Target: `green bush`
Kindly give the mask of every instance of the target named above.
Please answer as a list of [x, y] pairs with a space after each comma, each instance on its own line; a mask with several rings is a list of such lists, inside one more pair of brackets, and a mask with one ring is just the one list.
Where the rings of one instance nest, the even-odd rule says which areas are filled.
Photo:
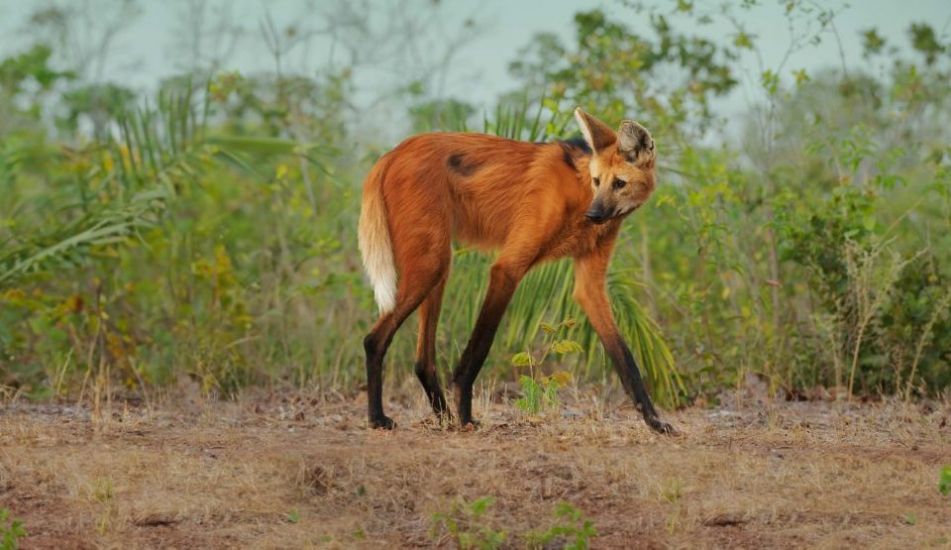
[[[742, 24], [752, 1], [714, 8], [681, 1], [673, 10], [631, 5], [647, 24], [639, 31], [597, 9], [576, 13], [573, 37], [544, 34], [532, 38], [509, 67], [518, 87], [483, 113], [458, 98], [439, 97], [421, 81], [406, 82], [399, 100], [406, 115], [405, 129], [353, 123], [362, 84], [349, 67], [329, 67], [309, 76], [285, 70], [254, 74], [194, 72], [166, 80], [155, 94], [141, 94], [58, 67], [55, 47], [34, 43], [0, 62], [0, 386], [33, 398], [84, 397], [111, 392], [145, 395], [189, 379], [208, 395], [231, 396], [250, 385], [289, 385], [356, 392], [363, 377], [361, 339], [374, 321], [375, 308], [355, 251], [361, 182], [374, 159], [410, 130], [477, 130], [537, 142], [573, 135], [571, 111], [577, 104], [611, 122], [633, 116], [650, 128], [659, 145], [659, 185], [650, 203], [625, 222], [607, 281], [617, 319], [658, 402], [671, 408], [743, 383], [750, 372], [764, 377], [775, 395], [804, 396], [820, 385], [851, 394], [939, 395], [951, 385], [951, 291], [951, 154], [947, 117], [951, 88], [951, 44], [924, 23], [909, 28], [909, 48], [892, 47], [871, 28], [858, 37], [836, 37], [861, 42], [865, 55], [811, 75], [797, 67], [756, 65], [761, 39]], [[580, 348], [550, 357], [544, 369], [568, 372], [578, 382], [617, 383], [596, 336], [571, 298], [573, 279], [569, 260], [544, 265], [530, 273], [513, 299], [488, 360], [486, 375], [523, 383], [525, 411], [537, 412], [558, 395], [542, 372], [525, 374], [505, 359], [526, 352], [540, 366], [550, 339], [537, 328], [579, 318], [557, 337]], [[448, 372], [463, 350], [486, 289], [491, 254], [457, 247], [437, 340], [439, 368]], [[779, 9], [800, 38], [787, 45], [791, 54], [834, 32], [835, 12], [792, 1]], [[751, 102], [727, 124], [716, 99], [736, 91], [743, 70], [758, 66]], [[388, 380], [411, 376], [415, 342], [411, 328], [400, 332], [388, 357]], [[709, 36], [709, 21], [729, 22], [734, 34]]]

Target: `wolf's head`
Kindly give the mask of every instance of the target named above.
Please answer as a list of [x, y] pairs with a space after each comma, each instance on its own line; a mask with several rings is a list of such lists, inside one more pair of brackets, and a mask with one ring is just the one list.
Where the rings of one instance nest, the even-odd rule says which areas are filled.
[[586, 215], [593, 223], [603, 223], [611, 219], [622, 217], [636, 210], [650, 197], [655, 185], [655, 163], [656, 153], [655, 144], [649, 132], [637, 122], [624, 119], [616, 132], [600, 120], [577, 108], [575, 116], [585, 140], [593, 152], [589, 165], [591, 184], [594, 188], [594, 198]]

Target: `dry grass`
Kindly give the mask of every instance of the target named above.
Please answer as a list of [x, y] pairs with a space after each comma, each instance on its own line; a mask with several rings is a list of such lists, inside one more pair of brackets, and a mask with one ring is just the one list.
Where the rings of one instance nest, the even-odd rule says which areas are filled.
[[433, 528], [433, 514], [486, 495], [496, 500], [479, 525], [507, 532], [509, 546], [522, 547], [527, 532], [552, 526], [554, 504], [566, 500], [592, 520], [598, 532], [592, 547], [761, 547], [792, 546], [945, 547], [951, 544], [951, 500], [937, 492], [938, 469], [951, 461], [951, 408], [946, 404], [869, 404], [851, 407], [824, 403], [761, 404], [711, 410], [693, 409], [667, 415], [685, 434], [677, 439], [652, 435], [621, 400], [576, 393], [569, 406], [545, 419], [526, 419], [509, 404], [481, 402], [484, 427], [474, 433], [445, 430], [432, 423], [418, 398], [389, 405], [400, 427], [392, 433], [365, 430], [362, 399], [246, 397], [235, 403], [168, 404], [151, 409], [122, 409], [98, 420], [79, 407], [9, 404], [0, 415], [0, 504], [26, 523], [25, 548], [143, 547], [364, 547], [453, 546], [446, 531]]

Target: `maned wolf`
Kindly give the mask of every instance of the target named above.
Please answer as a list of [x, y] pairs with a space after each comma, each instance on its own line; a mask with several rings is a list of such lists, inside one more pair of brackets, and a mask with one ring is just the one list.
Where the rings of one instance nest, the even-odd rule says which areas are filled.
[[415, 370], [436, 414], [450, 416], [435, 367], [435, 335], [443, 292], [450, 269], [452, 240], [501, 251], [491, 270], [488, 291], [471, 337], [452, 376], [459, 424], [472, 424], [472, 387], [489, 351], [502, 316], [518, 284], [530, 268], [544, 261], [567, 256], [574, 258], [575, 280], [574, 298], [579, 302], [610, 356], [626, 390], [653, 431], [672, 433], [672, 426], [660, 420], [643, 383], [631, 351], [618, 330], [606, 292], [605, 275], [622, 220], [646, 202], [655, 187], [655, 144], [649, 132], [635, 121], [623, 120], [617, 132], [582, 110], [574, 111], [584, 140], [536, 144], [471, 133], [429, 133], [408, 138], [376, 162], [364, 182], [358, 242], [381, 315], [365, 340], [369, 422], [375, 428], [393, 428], [394, 422], [384, 414], [382, 403], [382, 363], [395, 332], [409, 315], [419, 307], [419, 332]]

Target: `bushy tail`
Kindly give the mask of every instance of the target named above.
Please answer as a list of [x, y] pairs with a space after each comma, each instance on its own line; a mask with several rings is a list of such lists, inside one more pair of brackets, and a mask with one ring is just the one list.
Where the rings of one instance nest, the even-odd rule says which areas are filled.
[[397, 276], [382, 190], [382, 177], [384, 160], [382, 160], [373, 167], [364, 184], [361, 213], [359, 222], [358, 235], [359, 245], [365, 269], [373, 287], [376, 301], [382, 315], [393, 310], [396, 302]]

